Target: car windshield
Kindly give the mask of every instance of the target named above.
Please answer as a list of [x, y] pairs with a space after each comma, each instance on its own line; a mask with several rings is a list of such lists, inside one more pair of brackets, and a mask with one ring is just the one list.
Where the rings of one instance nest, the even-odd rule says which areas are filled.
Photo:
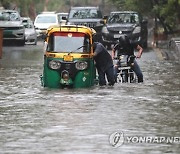
[[51, 37], [49, 43], [48, 48], [49, 51], [60, 52], [69, 52], [78, 53], [85, 52], [89, 52], [90, 48], [89, 38], [84, 35], [86, 34], [80, 33], [54, 33], [53, 37]]
[[20, 21], [20, 17], [18, 13], [17, 12], [13, 12], [9, 11], [10, 12], [0, 12], [0, 21]]
[[113, 23], [139, 23], [139, 19], [138, 14], [134, 13], [113, 13], [113, 15], [112, 13], [108, 19], [108, 23], [112, 24]]
[[60, 21], [64, 20], [62, 19], [63, 17], [67, 18], [68, 16], [68, 14], [58, 14], [58, 20]]
[[27, 19], [23, 19], [22, 22], [25, 28], [33, 28], [33, 22], [31, 20]]
[[36, 20], [36, 23], [56, 23], [56, 16], [38, 16]]
[[96, 18], [102, 18], [102, 15], [100, 11], [96, 9], [84, 9], [76, 10], [78, 9], [73, 9], [70, 11], [69, 18], [72, 19], [84, 19], [91, 18], [89, 19]]

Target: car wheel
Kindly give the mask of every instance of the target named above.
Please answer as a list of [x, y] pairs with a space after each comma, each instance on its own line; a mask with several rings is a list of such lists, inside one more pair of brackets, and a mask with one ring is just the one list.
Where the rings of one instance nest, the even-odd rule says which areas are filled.
[[37, 39], [35, 39], [33, 45], [37, 45]]

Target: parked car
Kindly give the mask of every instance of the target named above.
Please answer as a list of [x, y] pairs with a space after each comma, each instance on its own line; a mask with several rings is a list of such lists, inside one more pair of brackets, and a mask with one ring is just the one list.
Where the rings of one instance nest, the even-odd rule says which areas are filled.
[[23, 24], [22, 23], [22, 22], [19, 12], [15, 10], [0, 10], [0, 28], [4, 29], [3, 30], [3, 41], [5, 42], [7, 41], [12, 42], [16, 41], [19, 45], [24, 45], [25, 43], [25, 29]]
[[57, 13], [59, 23], [62, 25], [65, 25], [66, 24], [66, 20], [68, 16], [68, 13], [60, 12], [62, 13]]
[[144, 47], [146, 48], [147, 46], [147, 38], [148, 34], [147, 25], [147, 20], [144, 20], [141, 15], [136, 12], [132, 11], [120, 11], [116, 12], [111, 12], [107, 20], [107, 22], [102, 29], [102, 38], [103, 44], [109, 47], [113, 44], [117, 43], [117, 42], [119, 38], [122, 34], [126, 34], [132, 41], [135, 41], [140, 44]]
[[69, 10], [69, 15], [67, 20], [67, 24], [70, 25], [83, 25], [94, 29], [97, 33], [97, 39], [101, 39], [101, 30], [103, 26], [103, 20], [104, 22], [103, 18], [102, 13], [99, 7], [71, 7], [70, 12]]
[[44, 12], [36, 16], [34, 23], [34, 24], [38, 37], [45, 33], [48, 28], [48, 27], [59, 24], [58, 17], [58, 15], [54, 12]]
[[30, 43], [36, 45], [37, 43], [37, 35], [34, 25], [32, 21], [29, 17], [23, 17], [22, 20], [23, 24], [25, 28], [25, 41], [26, 43]]

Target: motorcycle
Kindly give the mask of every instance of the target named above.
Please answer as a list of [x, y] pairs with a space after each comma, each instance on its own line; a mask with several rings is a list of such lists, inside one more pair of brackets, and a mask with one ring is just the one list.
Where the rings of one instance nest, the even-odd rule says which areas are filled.
[[131, 56], [127, 55], [122, 55], [117, 58], [114, 59], [118, 60], [116, 66], [117, 76], [116, 81], [119, 82], [124, 83], [129, 82], [127, 83], [132, 83], [136, 82], [136, 76], [132, 68], [134, 64], [134, 59], [135, 61], [136, 56], [132, 55]]

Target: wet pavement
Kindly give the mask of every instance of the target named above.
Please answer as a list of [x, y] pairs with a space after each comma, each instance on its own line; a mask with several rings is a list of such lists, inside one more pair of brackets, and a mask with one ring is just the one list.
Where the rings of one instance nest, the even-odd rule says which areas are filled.
[[179, 119], [180, 115], [180, 61], [173, 61], [159, 60], [157, 54], [151, 49], [144, 52], [142, 57], [138, 62], [144, 74], [144, 84], [132, 83], [117, 84], [113, 87], [105, 87], [101, 88], [97, 86], [86, 89], [51, 89], [41, 87], [39, 76], [42, 74], [43, 64], [43, 46], [42, 42], [38, 42], [38, 46], [28, 45], [24, 47], [7, 46], [3, 48], [3, 59], [0, 59], [0, 149], [0, 153], [5, 154], [29, 154], [33, 153], [42, 154], [48, 153], [54, 154], [58, 153], [67, 154], [132, 154], [162, 154], [166, 153], [173, 154], [180, 154], [180, 123]]

